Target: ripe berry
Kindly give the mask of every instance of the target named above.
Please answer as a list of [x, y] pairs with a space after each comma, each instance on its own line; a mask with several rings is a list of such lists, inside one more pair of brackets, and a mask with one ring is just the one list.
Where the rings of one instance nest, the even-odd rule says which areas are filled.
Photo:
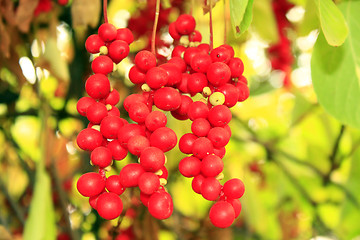
[[212, 143], [215, 148], [220, 148], [226, 146], [230, 139], [230, 135], [227, 130], [221, 127], [213, 127], [215, 128], [210, 129], [207, 136]]
[[98, 198], [104, 191], [103, 192], [97, 195], [90, 197], [89, 198], [89, 203], [92, 208], [96, 210], [97, 210], [97, 202]]
[[179, 141], [179, 148], [181, 152], [186, 154], [190, 154], [192, 153], [192, 149], [194, 141], [197, 139], [197, 138], [198, 137], [191, 133], [187, 133], [182, 136]]
[[208, 119], [212, 126], [217, 127], [222, 127], [229, 123], [232, 117], [231, 111], [226, 106], [222, 105], [220, 105], [213, 107], [209, 112]]
[[115, 40], [110, 44], [108, 48], [108, 52], [109, 56], [112, 60], [114, 62], [117, 64], [122, 61], [122, 60], [128, 56], [130, 50], [127, 42], [120, 40]]
[[237, 78], [241, 77], [244, 71], [244, 65], [241, 59], [239, 58], [231, 58], [228, 64], [229, 67], [231, 71], [231, 78]]
[[113, 106], [111, 109], [111, 110], [108, 111], [108, 116], [113, 116], [120, 117], [120, 112], [118, 108]]
[[190, 104], [193, 102], [191, 98], [190, 97], [185, 95], [181, 95], [181, 103], [179, 108], [175, 110], [176, 113], [182, 116], [186, 117], [186, 119], [188, 118], [187, 115]]
[[242, 207], [241, 203], [239, 199], [227, 199], [227, 203], [228, 201], [232, 206], [234, 209], [235, 217], [236, 219], [239, 215], [241, 211]]
[[101, 168], [104, 168], [110, 165], [112, 161], [112, 155], [111, 151], [108, 148], [101, 146], [96, 148], [91, 152], [91, 154], [90, 158], [93, 165], [98, 166]]
[[164, 152], [166, 152], [174, 148], [177, 142], [177, 137], [174, 131], [171, 129], [167, 127], [162, 127], [157, 129], [151, 134], [150, 138], [150, 142], [151, 146], [156, 147], [163, 151]]
[[142, 102], [142, 103], [146, 104], [147, 102], [144, 96], [140, 94], [132, 94], [128, 96], [127, 96], [124, 101], [123, 104], [124, 107], [127, 112], [129, 111], [130, 106], [134, 103], [138, 102]]
[[79, 99], [77, 103], [77, 111], [78, 111], [80, 115], [85, 116], [86, 116], [86, 111], [89, 106], [95, 103], [95, 100], [89, 97], [83, 97]]
[[112, 158], [115, 160], [120, 160], [124, 159], [127, 155], [128, 152], [126, 148], [122, 147], [118, 140], [114, 140], [110, 142], [109, 142], [107, 146], [107, 148], [111, 151], [112, 155]]
[[117, 31], [114, 25], [113, 25], [109, 23], [104, 23], [99, 27], [98, 32], [98, 34], [103, 41], [108, 42], [115, 40], [115, 39], [117, 35]]
[[118, 132], [120, 128], [124, 125], [123, 121], [118, 117], [114, 116], [107, 116], [101, 121], [100, 126], [100, 131], [105, 138], [110, 139], [114, 139], [118, 137]]
[[131, 105], [128, 111], [129, 115], [130, 118], [134, 121], [138, 123], [142, 123], [145, 122], [146, 117], [149, 115], [150, 111], [147, 105], [141, 102], [136, 102]]
[[138, 183], [140, 191], [146, 194], [150, 195], [154, 193], [160, 186], [160, 181], [158, 176], [151, 172], [146, 172], [142, 174], [139, 179], [139, 183]]
[[135, 65], [130, 69], [129, 74], [129, 78], [131, 82], [135, 84], [140, 84], [138, 85], [145, 83], [146, 79], [146, 75], [144, 73], [140, 71], [136, 65]]
[[178, 57], [182, 58], [184, 53], [186, 49], [185, 47], [181, 45], [178, 45], [173, 49], [171, 57], [173, 58], [174, 57]]
[[127, 28], [119, 28], [121, 29], [117, 29], [117, 33], [116, 38], [117, 40], [121, 40], [124, 41], [129, 45], [134, 41], [134, 37], [131, 31]]
[[122, 168], [119, 175], [120, 177], [120, 181], [121, 185], [125, 187], [125, 188], [134, 187], [138, 186], [138, 181], [141, 175], [145, 172], [141, 165], [137, 163], [130, 163]]
[[97, 102], [87, 108], [87, 117], [90, 122], [94, 124], [100, 124], [103, 119], [107, 116], [108, 112], [106, 107], [103, 103]]
[[135, 59], [135, 64], [141, 71], [145, 73], [150, 69], [156, 66], [156, 59], [155, 55], [150, 52], [146, 50], [143, 50], [136, 54]]
[[87, 92], [89, 96], [95, 99], [99, 99], [106, 98], [110, 92], [110, 83], [108, 79], [105, 75], [101, 74], [94, 74], [89, 77], [86, 82], [85, 85], [86, 92]]
[[213, 62], [209, 67], [207, 71], [207, 75], [208, 81], [216, 87], [218, 87], [226, 83], [230, 80], [231, 74], [230, 68], [225, 63], [221, 62]]
[[105, 104], [109, 104], [113, 106], [114, 106], [119, 102], [120, 98], [119, 92], [115, 89], [113, 89], [109, 94], [105, 100]]
[[102, 134], [98, 131], [94, 129], [90, 128], [85, 128], [87, 129], [84, 129], [78, 134], [77, 139], [77, 145], [82, 149], [87, 151], [91, 151], [100, 146], [101, 146], [103, 139], [103, 138]]
[[140, 156], [141, 152], [145, 149], [149, 147], [150, 147], [150, 143], [148, 139], [148, 138], [145, 137], [140, 135], [138, 135], [130, 138], [127, 145], [129, 152], [136, 156]]
[[175, 64], [171, 63], [166, 63], [161, 65], [158, 67], [165, 69], [168, 75], [168, 81], [166, 85], [168, 86], [172, 86], [177, 84], [181, 82], [182, 77], [182, 73], [180, 69]]
[[205, 119], [203, 118], [196, 118], [191, 125], [191, 130], [195, 135], [199, 137], [203, 137], [207, 136], [208, 133], [211, 127], [210, 123]]
[[170, 217], [173, 211], [173, 204], [171, 196], [166, 192], [155, 192], [150, 198], [148, 202], [148, 209], [151, 215], [156, 218], [162, 220]]
[[202, 53], [209, 54], [210, 50], [210, 45], [205, 43], [203, 43], [197, 46], [197, 47]]
[[192, 148], [192, 152], [194, 155], [200, 159], [202, 159], [208, 155], [213, 153], [213, 146], [211, 142], [208, 138], [204, 137], [200, 137], [194, 141]]
[[121, 195], [125, 190], [125, 188], [121, 185], [120, 180], [120, 176], [118, 175], [110, 175], [106, 180], [106, 189], [110, 192], [112, 192], [118, 195]]
[[120, 144], [124, 147], [127, 147], [128, 142], [131, 137], [141, 135], [141, 136], [145, 136], [145, 132], [143, 128], [140, 125], [136, 124], [126, 124], [119, 129], [118, 136], [118, 140]]
[[231, 204], [225, 201], [219, 201], [212, 206], [210, 210], [209, 215], [210, 220], [214, 226], [221, 228], [225, 228], [230, 227], [233, 222], [235, 219], [235, 214], [234, 209]]
[[184, 57], [183, 57], [187, 65], [190, 65], [193, 58], [197, 55], [201, 53], [201, 51], [196, 47], [190, 47], [186, 49], [184, 53]]
[[158, 67], [153, 67], [147, 71], [145, 79], [146, 79], [146, 83], [148, 84], [150, 88], [154, 89], [158, 89], [164, 86], [168, 83], [168, 79], [169, 77], [167, 72], [165, 69]]
[[213, 201], [217, 199], [218, 198], [221, 191], [221, 185], [217, 179], [212, 177], [207, 177], [209, 178], [205, 178], [201, 185], [201, 193], [204, 198], [210, 201]]
[[236, 86], [237, 89], [239, 93], [238, 101], [241, 102], [245, 101], [249, 96], [250, 92], [248, 86], [245, 84], [241, 82], [238, 82]]
[[225, 97], [224, 105], [230, 108], [234, 106], [237, 102], [239, 97], [239, 92], [237, 88], [234, 85], [227, 83], [218, 88], [218, 91], [222, 93]]
[[191, 74], [189, 79], [187, 83], [187, 88], [190, 93], [194, 95], [194, 94], [202, 92], [204, 87], [206, 87], [208, 84], [207, 78], [205, 74], [201, 73], [194, 73], [192, 74]]
[[95, 74], [101, 74], [105, 75], [110, 74], [113, 70], [113, 63], [112, 59], [107, 56], [102, 55], [97, 57], [93, 60], [93, 61], [91, 65], [92, 69]]
[[105, 181], [101, 175], [97, 173], [93, 172], [89, 172], [84, 174], [78, 179], [77, 184], [77, 188], [80, 194], [86, 197], [88, 197], [95, 196], [99, 194], [104, 190], [105, 186]]
[[163, 152], [163, 151], [158, 148], [154, 147], [150, 147], [145, 149], [141, 152], [140, 159], [140, 163], [144, 170], [147, 171], [151, 172], [155, 172], [162, 168], [164, 166], [165, 162], [165, 156]]
[[191, 157], [186, 157], [182, 159], [179, 163], [179, 170], [181, 174], [185, 177], [194, 177], [200, 174], [201, 165], [201, 161], [197, 158], [193, 156], [189, 156]]
[[189, 36], [189, 41], [192, 42], [201, 42], [202, 38], [202, 36], [200, 32], [196, 30], [193, 31], [195, 32], [192, 32]]
[[175, 25], [177, 32], [181, 35], [188, 35], [194, 31], [195, 29], [196, 24], [195, 20], [191, 15], [187, 14], [181, 14], [177, 19], [175, 23]]
[[239, 179], [233, 178], [235, 179], [231, 179], [226, 182], [225, 182], [223, 190], [226, 197], [233, 199], [241, 198], [243, 195], [245, 191], [245, 187], [242, 181]]
[[202, 159], [201, 166], [201, 172], [203, 176], [208, 177], [215, 177], [223, 171], [224, 165], [224, 164], [220, 157], [219, 157], [215, 155], [208, 155]]
[[205, 177], [200, 174], [196, 176], [195, 176], [192, 181], [192, 187], [193, 191], [199, 194], [201, 194], [201, 186], [203, 182], [205, 179]]
[[212, 62], [219, 62], [228, 63], [231, 57], [231, 53], [227, 48], [223, 47], [217, 47], [211, 51], [210, 55]]
[[187, 66], [184, 60], [180, 57], [173, 57], [167, 62], [170, 63], [175, 64], [175, 65], [182, 73], [186, 71]]
[[106, 192], [100, 195], [97, 201], [97, 211], [100, 216], [105, 219], [110, 220], [114, 219], [120, 216], [121, 213], [123, 209], [123, 204], [121, 199], [117, 194], [109, 192], [110, 193]]
[[209, 110], [208, 106], [204, 103], [200, 101], [196, 101], [191, 104], [190, 104], [189, 108], [188, 113], [189, 118], [193, 121], [198, 118], [205, 118], [205, 120], [208, 116]]
[[148, 130], [153, 131], [161, 127], [165, 127], [167, 122], [167, 120], [166, 116], [163, 112], [159, 111], [153, 111], [149, 114], [148, 114], [145, 120], [145, 125]]
[[85, 47], [88, 52], [94, 54], [99, 53], [100, 47], [105, 46], [105, 44], [103, 40], [97, 34], [93, 34], [88, 37], [85, 43]]
[[211, 58], [208, 54], [204, 54], [203, 53], [196, 55], [192, 58], [191, 63], [191, 67], [194, 71], [202, 73], [206, 73], [207, 70], [209, 66], [212, 62]]
[[174, 22], [170, 24], [169, 23], [169, 28], [168, 30], [171, 37], [175, 40], [179, 40], [181, 37], [181, 36], [176, 29], [175, 22]]
[[225, 155], [226, 154], [226, 150], [225, 147], [220, 147], [222, 148], [214, 148], [213, 154], [214, 152], [214, 154], [222, 159]]
[[231, 46], [227, 44], [224, 44], [219, 47], [223, 47], [227, 49], [228, 49], [228, 50], [230, 53], [230, 57], [233, 58], [235, 54], [234, 50]]
[[173, 88], [169, 87], [166, 87], [159, 89], [155, 92], [154, 97], [154, 102], [155, 106], [162, 110], [167, 111], [171, 111], [175, 110], [179, 108], [181, 103], [181, 95], [178, 91]]

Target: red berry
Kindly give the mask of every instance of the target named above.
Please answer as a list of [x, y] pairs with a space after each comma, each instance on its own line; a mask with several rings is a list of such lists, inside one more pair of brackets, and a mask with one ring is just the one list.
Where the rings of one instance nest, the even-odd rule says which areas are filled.
[[100, 49], [100, 47], [105, 46], [105, 44], [103, 40], [97, 34], [93, 34], [88, 37], [85, 43], [85, 47], [88, 52], [94, 54], [99, 53]]
[[235, 218], [237, 218], [239, 215], [241, 211], [242, 207], [241, 203], [239, 199], [227, 199], [227, 203], [228, 202], [233, 206], [235, 214]]
[[207, 75], [208, 81], [216, 87], [223, 85], [229, 81], [231, 76], [231, 71], [229, 67], [225, 63], [221, 62], [213, 62], [209, 67], [207, 71]]
[[194, 120], [191, 126], [191, 130], [195, 135], [199, 137], [203, 137], [207, 136], [208, 133], [211, 127], [210, 123], [205, 119], [203, 118], [198, 118]]
[[225, 98], [225, 100], [224, 105], [230, 108], [234, 106], [237, 102], [239, 97], [239, 92], [237, 88], [234, 85], [227, 83], [218, 88], [218, 91], [224, 94]]
[[232, 117], [231, 111], [226, 106], [222, 105], [218, 105], [210, 109], [208, 117], [208, 119], [212, 126], [217, 127], [222, 127], [229, 123]]
[[225, 155], [226, 151], [225, 147], [220, 147], [222, 148], [214, 148], [214, 154], [222, 159]]
[[192, 153], [192, 149], [194, 141], [198, 138], [198, 137], [191, 133], [187, 133], [182, 136], [179, 141], [179, 148], [181, 152], [186, 154], [190, 154]]
[[151, 172], [146, 172], [142, 174], [139, 179], [139, 183], [138, 183], [140, 191], [144, 193], [149, 195], [154, 193], [155, 191], [159, 189], [160, 185], [160, 181], [158, 176]]
[[113, 89], [109, 94], [105, 100], [105, 104], [109, 104], [113, 106], [114, 106], [119, 102], [120, 98], [119, 92], [115, 89]]
[[85, 128], [87, 129], [84, 129], [78, 134], [77, 139], [77, 145], [82, 149], [87, 151], [91, 151], [100, 146], [101, 146], [103, 139], [103, 138], [102, 134], [98, 131], [94, 129], [90, 128]]
[[184, 60], [180, 57], [173, 57], [167, 62], [170, 63], [175, 64], [176, 67], [179, 68], [179, 69], [182, 73], [186, 71], [186, 68], [187, 66]]
[[230, 57], [233, 58], [235, 54], [234, 50], [231, 46], [227, 44], [224, 44], [219, 47], [223, 47], [227, 49], [228, 49], [228, 50], [230, 53]]
[[187, 83], [187, 88], [190, 93], [193, 94], [199, 93], [203, 91], [203, 88], [207, 86], [208, 84], [207, 78], [205, 74], [201, 73], [194, 73], [192, 74], [191, 74], [189, 79]]
[[124, 101], [123, 104], [124, 107], [127, 112], [129, 111], [130, 106], [134, 103], [141, 102], [145, 104], [147, 103], [147, 102], [144, 96], [140, 94], [132, 94], [128, 96], [127, 96]]
[[208, 155], [202, 159], [201, 166], [201, 172], [203, 176], [208, 177], [215, 177], [223, 171], [224, 165], [224, 164], [220, 157], [219, 157], [215, 155]]
[[124, 124], [120, 117], [112, 116], [107, 116], [101, 121], [100, 126], [100, 131], [105, 138], [110, 139], [114, 139], [118, 137], [118, 132], [119, 130]]
[[169, 28], [168, 30], [171, 37], [175, 40], [179, 40], [181, 37], [181, 36], [176, 29], [175, 22], [174, 22], [170, 24], [169, 23]]
[[204, 137], [200, 137], [194, 141], [192, 148], [192, 152], [194, 155], [200, 159], [202, 159], [208, 155], [213, 153], [213, 146], [211, 142], [208, 138]]
[[112, 59], [107, 56], [101, 55], [94, 59], [91, 65], [92, 69], [95, 74], [101, 74], [105, 75], [110, 74], [113, 70], [113, 63]]
[[201, 53], [201, 51], [196, 47], [190, 47], [186, 49], [184, 53], [184, 57], [183, 57], [187, 65], [190, 65], [193, 58], [197, 55]]
[[155, 106], [162, 110], [167, 111], [171, 111], [175, 110], [179, 108], [181, 104], [181, 95], [178, 91], [173, 88], [169, 87], [166, 87], [159, 89], [155, 92], [154, 97], [154, 102]]
[[126, 124], [119, 129], [118, 136], [118, 140], [120, 144], [124, 147], [127, 147], [128, 142], [131, 137], [140, 135], [145, 137], [145, 133], [144, 129], [140, 126], [136, 124]]
[[192, 32], [189, 36], [189, 41], [192, 42], [201, 42], [202, 38], [202, 36], [200, 32], [196, 30], [193, 31], [195, 32]]
[[241, 102], [245, 101], [248, 97], [249, 97], [250, 93], [248, 86], [244, 83], [240, 82], [238, 82], [236, 86], [237, 89], [239, 93], [239, 96], [238, 101]]
[[120, 177], [120, 181], [121, 185], [125, 187], [125, 188], [134, 187], [138, 186], [138, 181], [141, 175], [145, 172], [141, 165], [137, 163], [130, 163], [122, 168], [119, 175]]
[[151, 146], [156, 147], [163, 151], [164, 152], [166, 152], [174, 148], [177, 142], [177, 137], [175, 133], [172, 129], [166, 127], [162, 127], [157, 129], [151, 134], [150, 138], [150, 142]]
[[103, 41], [108, 42], [115, 40], [115, 39], [117, 35], [117, 31], [114, 25], [113, 25], [109, 23], [104, 23], [99, 27], [98, 32], [98, 34]]
[[171, 196], [168, 193], [164, 192], [155, 192], [150, 198], [148, 202], [148, 209], [151, 215], [156, 218], [162, 220], [170, 217], [173, 211], [173, 204]]
[[225, 228], [230, 227], [233, 222], [235, 219], [235, 214], [234, 209], [231, 204], [225, 201], [219, 201], [212, 206], [210, 210], [209, 215], [210, 220], [214, 226], [221, 228]]
[[85, 85], [86, 92], [87, 92], [89, 96], [95, 99], [99, 99], [106, 98], [110, 92], [110, 83], [108, 79], [105, 75], [101, 74], [94, 74], [89, 77], [86, 82]]
[[141, 71], [145, 73], [150, 69], [156, 66], [156, 59], [155, 55], [150, 52], [146, 50], [141, 50], [143, 51], [138, 52], [135, 57], [135, 64]]
[[219, 197], [221, 190], [221, 185], [217, 179], [213, 177], [207, 177], [209, 178], [205, 178], [201, 185], [201, 193], [204, 198], [210, 201], [214, 201], [215, 200]]
[[244, 65], [241, 59], [239, 58], [231, 58], [228, 64], [229, 67], [231, 71], [231, 78], [237, 78], [241, 77], [244, 71]]
[[154, 89], [158, 89], [167, 84], [168, 82], [169, 77], [167, 72], [165, 69], [158, 67], [153, 67], [147, 71], [145, 79], [146, 79], [146, 83], [148, 84], [150, 88]]
[[235, 179], [231, 179], [226, 182], [225, 182], [223, 190], [226, 197], [233, 199], [241, 198], [243, 195], [245, 191], [245, 187], [242, 181], [239, 179], [233, 178]]
[[205, 43], [203, 43], [197, 46], [197, 47], [202, 53], [209, 54], [210, 50], [210, 45]]
[[119, 217], [123, 209], [123, 204], [121, 199], [117, 194], [109, 192], [110, 193], [106, 192], [102, 194], [98, 197], [97, 204], [97, 211], [102, 218], [109, 220], [115, 219], [115, 218]]
[[203, 182], [205, 179], [205, 177], [200, 174], [196, 176], [195, 176], [192, 181], [192, 187], [193, 191], [199, 194], [201, 194], [201, 186]]
[[134, 121], [138, 123], [142, 123], [145, 122], [146, 117], [149, 115], [150, 111], [147, 105], [141, 102], [136, 102], [131, 105], [128, 111], [129, 115], [130, 118]]
[[191, 98], [190, 97], [185, 95], [181, 95], [181, 103], [179, 108], [175, 110], [176, 113], [182, 116], [186, 117], [186, 119], [188, 118], [187, 115], [190, 104], [193, 102]]
[[96, 210], [97, 208], [97, 202], [98, 198], [103, 192], [99, 194], [91, 197], [89, 197], [89, 203], [92, 208]]
[[175, 64], [171, 63], [166, 63], [161, 65], [160, 64], [160, 68], [162, 68], [167, 71], [168, 77], [168, 81], [166, 85], [168, 86], [172, 86], [177, 84], [181, 82], [182, 77], [182, 73], [180, 69]]
[[189, 92], [188, 87], [188, 83], [190, 78], [190, 74], [188, 73], [183, 73], [182, 76], [181, 80], [176, 86], [179, 91], [183, 93], [187, 93]]
[[104, 168], [110, 165], [112, 161], [112, 155], [111, 151], [108, 148], [101, 146], [96, 148], [91, 152], [91, 154], [90, 158], [93, 165], [98, 166], [101, 168]]
[[173, 58], [174, 57], [178, 57], [182, 58], [184, 53], [186, 49], [187, 48], [181, 45], [178, 45], [173, 49], [171, 57]]
[[207, 136], [212, 143], [215, 148], [220, 148], [226, 146], [230, 139], [230, 135], [227, 130], [221, 127], [213, 127], [215, 128], [210, 129]]
[[188, 114], [189, 118], [193, 121], [198, 118], [207, 118], [209, 113], [209, 109], [207, 105], [203, 102], [199, 101], [194, 101], [196, 102], [191, 103], [189, 107]]
[[131, 31], [127, 28], [119, 28], [121, 29], [117, 29], [117, 33], [116, 38], [117, 40], [121, 40], [124, 41], [129, 45], [134, 41], [134, 37]]
[[121, 185], [120, 180], [120, 176], [118, 175], [110, 175], [106, 180], [106, 189], [110, 192], [114, 193], [118, 195], [121, 195], [125, 190], [125, 188]]
[[130, 70], [129, 73], [129, 78], [132, 83], [136, 84], [140, 84], [140, 85], [145, 83], [146, 79], [146, 75], [142, 72], [139, 69], [135, 64]]
[[140, 163], [144, 170], [147, 171], [151, 172], [155, 172], [162, 168], [164, 166], [165, 162], [165, 156], [163, 152], [163, 151], [158, 148], [154, 147], [150, 147], [145, 149], [141, 152], [140, 159]]
[[94, 124], [100, 124], [103, 119], [107, 116], [108, 112], [106, 107], [103, 103], [97, 102], [87, 108], [87, 117], [90, 122]]
[[210, 55], [212, 62], [219, 62], [228, 63], [231, 58], [231, 53], [227, 48], [223, 47], [217, 47], [211, 51]]
[[148, 130], [153, 131], [161, 127], [165, 127], [167, 123], [167, 119], [165, 114], [163, 112], [159, 111], [153, 111], [149, 114], [148, 114], [145, 120], [145, 125]]
[[127, 146], [129, 152], [136, 156], [140, 156], [141, 152], [145, 149], [151, 146], [150, 145], [149, 139], [143, 136], [139, 135], [138, 136], [134, 136], [129, 139]]
[[111, 109], [111, 110], [108, 111], [108, 116], [113, 116], [120, 117], [120, 113], [119, 109], [113, 106]]
[[194, 56], [191, 60], [191, 67], [195, 72], [206, 73], [209, 66], [212, 62], [211, 57], [207, 54], [200, 53], [200, 54]]
[[87, 197], [95, 196], [99, 194], [104, 190], [105, 186], [105, 181], [101, 175], [97, 173], [93, 172], [89, 172], [84, 174], [78, 179], [77, 184], [77, 188], [80, 194]]
[[85, 116], [86, 116], [86, 112], [88, 107], [96, 102], [95, 101], [95, 100], [89, 97], [83, 97], [79, 99], [77, 103], [77, 111], [78, 111], [80, 115]]
[[185, 177], [194, 177], [200, 174], [201, 165], [201, 161], [197, 158], [193, 156], [189, 156], [191, 157], [186, 157], [182, 159], [179, 163], [179, 170], [181, 174]]
[[109, 142], [107, 146], [107, 148], [111, 151], [112, 155], [112, 158], [115, 160], [120, 160], [124, 159], [127, 155], [128, 152], [126, 148], [122, 147], [118, 140], [114, 140], [110, 142]]
[[175, 23], [175, 25], [177, 32], [181, 35], [188, 35], [194, 31], [195, 29], [196, 24], [195, 20], [191, 15], [187, 14], [183, 14], [179, 16]]
[[127, 42], [120, 40], [115, 40], [110, 44], [108, 48], [108, 52], [109, 56], [112, 60], [114, 62], [117, 64], [122, 61], [122, 60], [128, 56], [130, 50]]

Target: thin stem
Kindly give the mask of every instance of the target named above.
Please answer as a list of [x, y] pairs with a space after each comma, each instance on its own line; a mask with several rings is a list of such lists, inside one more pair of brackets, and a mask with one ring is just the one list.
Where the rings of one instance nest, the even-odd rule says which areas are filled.
[[227, 40], [227, 0], [224, 0], [224, 44], [226, 44]]
[[213, 29], [212, 14], [212, 0], [209, 0], [209, 7], [210, 5], [209, 12], [209, 20], [210, 36], [210, 51], [214, 50], [213, 49]]
[[156, 56], [155, 44], [156, 40], [156, 36], [158, 21], [160, 9], [160, 0], [156, 0], [156, 9], [154, 22], [152, 35], [151, 44], [151, 52]]
[[108, 23], [107, 10], [107, 0], [103, 0], [103, 8], [104, 22], [107, 23]]

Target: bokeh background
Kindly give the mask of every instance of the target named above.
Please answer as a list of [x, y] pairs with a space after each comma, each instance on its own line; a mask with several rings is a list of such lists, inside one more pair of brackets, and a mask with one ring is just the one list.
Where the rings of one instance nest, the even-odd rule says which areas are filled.
[[[248, 30], [236, 39], [230, 23], [229, 1], [213, 1], [214, 35], [214, 47], [225, 42], [233, 47], [237, 56], [243, 60], [251, 94], [249, 99], [232, 107], [233, 119], [230, 124], [233, 134], [226, 150], [224, 175], [226, 179], [237, 177], [244, 181], [246, 189], [242, 202], [242, 212], [231, 228], [221, 230], [212, 226], [208, 218], [210, 203], [191, 190], [191, 179], [186, 179], [178, 172], [177, 165], [184, 155], [176, 148], [167, 154], [170, 175], [167, 187], [174, 200], [175, 209], [172, 217], [163, 221], [154, 220], [138, 200], [139, 192], [128, 190], [122, 195], [125, 211], [120, 220], [105, 221], [89, 206], [87, 198], [82, 197], [76, 190], [76, 182], [81, 174], [95, 170], [89, 163], [89, 155], [76, 146], [76, 136], [87, 124], [87, 119], [76, 112], [76, 100], [85, 95], [84, 84], [91, 71], [90, 64], [93, 57], [86, 52], [84, 45], [87, 36], [95, 32], [103, 20], [101, 0], [74, 0], [69, 2], [44, 0], [0, 0], [0, 231], [0, 239], [85, 239], [158, 239], [162, 240], [183, 239], [264, 239], [268, 240], [313, 239], [360, 239], [360, 150], [360, 131], [350, 126], [344, 125], [330, 115], [319, 105], [312, 83], [310, 65], [312, 51], [320, 29], [315, 9], [311, 0], [255, 0], [253, 4], [253, 20]], [[121, 99], [118, 106], [123, 117], [129, 119], [121, 104], [126, 96], [139, 91], [129, 80], [127, 75], [136, 52], [149, 47], [155, 9], [155, 0], [111, 0], [108, 7], [109, 21], [118, 27], [129, 27], [133, 32], [136, 40], [131, 46], [130, 56], [119, 64], [111, 77], [111, 83], [120, 93]], [[204, 14], [209, 8], [205, 1], [163, 0], [156, 43], [159, 59], [166, 59], [170, 52], [172, 43], [167, 32], [167, 25], [176, 19], [179, 14], [192, 12], [204, 42], [209, 42], [208, 14]], [[177, 121], [168, 113], [168, 124], [179, 136], [190, 131], [190, 121]], [[117, 174], [124, 164], [137, 161], [129, 155], [124, 161], [116, 161], [109, 174]]]

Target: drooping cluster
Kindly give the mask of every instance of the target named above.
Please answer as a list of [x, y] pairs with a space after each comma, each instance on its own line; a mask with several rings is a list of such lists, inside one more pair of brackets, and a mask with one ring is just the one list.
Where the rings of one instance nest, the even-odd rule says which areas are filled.
[[[122, 202], [119, 196], [128, 188], [135, 187], [140, 188], [140, 200], [148, 209], [151, 215], [158, 219], [165, 219], [171, 216], [173, 209], [173, 201], [165, 186], [167, 182], [168, 172], [165, 166], [166, 160], [165, 154], [176, 146], [178, 139], [174, 131], [166, 126], [167, 118], [164, 112], [169, 111], [173, 117], [179, 120], [191, 119], [192, 123], [191, 128], [192, 133], [185, 134], [180, 138], [179, 145], [181, 152], [192, 155], [181, 160], [179, 164], [180, 173], [186, 177], [193, 177], [192, 187], [195, 192], [201, 194], [205, 199], [216, 202], [212, 207], [209, 214], [211, 222], [216, 226], [222, 228], [229, 227], [240, 213], [241, 205], [239, 199], [244, 193], [244, 185], [240, 179], [230, 179], [222, 185], [220, 181], [223, 177], [224, 164], [222, 160], [225, 154], [225, 147], [230, 139], [231, 131], [228, 125], [232, 117], [230, 108], [248, 98], [249, 92], [246, 79], [243, 75], [244, 67], [240, 58], [234, 57], [234, 52], [231, 46], [225, 44], [214, 49], [210, 48], [209, 44], [201, 44], [201, 34], [195, 30], [196, 24], [195, 20], [191, 15], [183, 14], [173, 23], [169, 24], [169, 33], [174, 39], [174, 47], [171, 58], [160, 65], [154, 53], [144, 50], [137, 53], [134, 60], [135, 65], [129, 71], [130, 81], [141, 87], [143, 93], [133, 94], [125, 98], [123, 105], [133, 123], [129, 123], [120, 117], [119, 111], [115, 106], [119, 100], [119, 94], [115, 89], [111, 90], [110, 83], [106, 75], [112, 72], [114, 63], [118, 63], [128, 55], [128, 45], [134, 40], [129, 29], [116, 29], [110, 24], [106, 23], [100, 26], [98, 34], [90, 36], [86, 42], [86, 49], [91, 53], [101, 53], [92, 63], [94, 74], [87, 79], [85, 89], [89, 96], [80, 99], [77, 106], [80, 114], [87, 117], [90, 122], [87, 128], [79, 133], [77, 141], [80, 148], [91, 152], [91, 163], [99, 168], [99, 173], [87, 173], [81, 176], [77, 184], [80, 193], [89, 198], [90, 205], [105, 219], [113, 219], [119, 216], [122, 210]], [[113, 160], [123, 160], [129, 152], [138, 158], [138, 163], [131, 163], [123, 167], [118, 175], [105, 176], [105, 168], [111, 165]], [[199, 101], [194, 101], [191, 97], [200, 94], [204, 97]]]

